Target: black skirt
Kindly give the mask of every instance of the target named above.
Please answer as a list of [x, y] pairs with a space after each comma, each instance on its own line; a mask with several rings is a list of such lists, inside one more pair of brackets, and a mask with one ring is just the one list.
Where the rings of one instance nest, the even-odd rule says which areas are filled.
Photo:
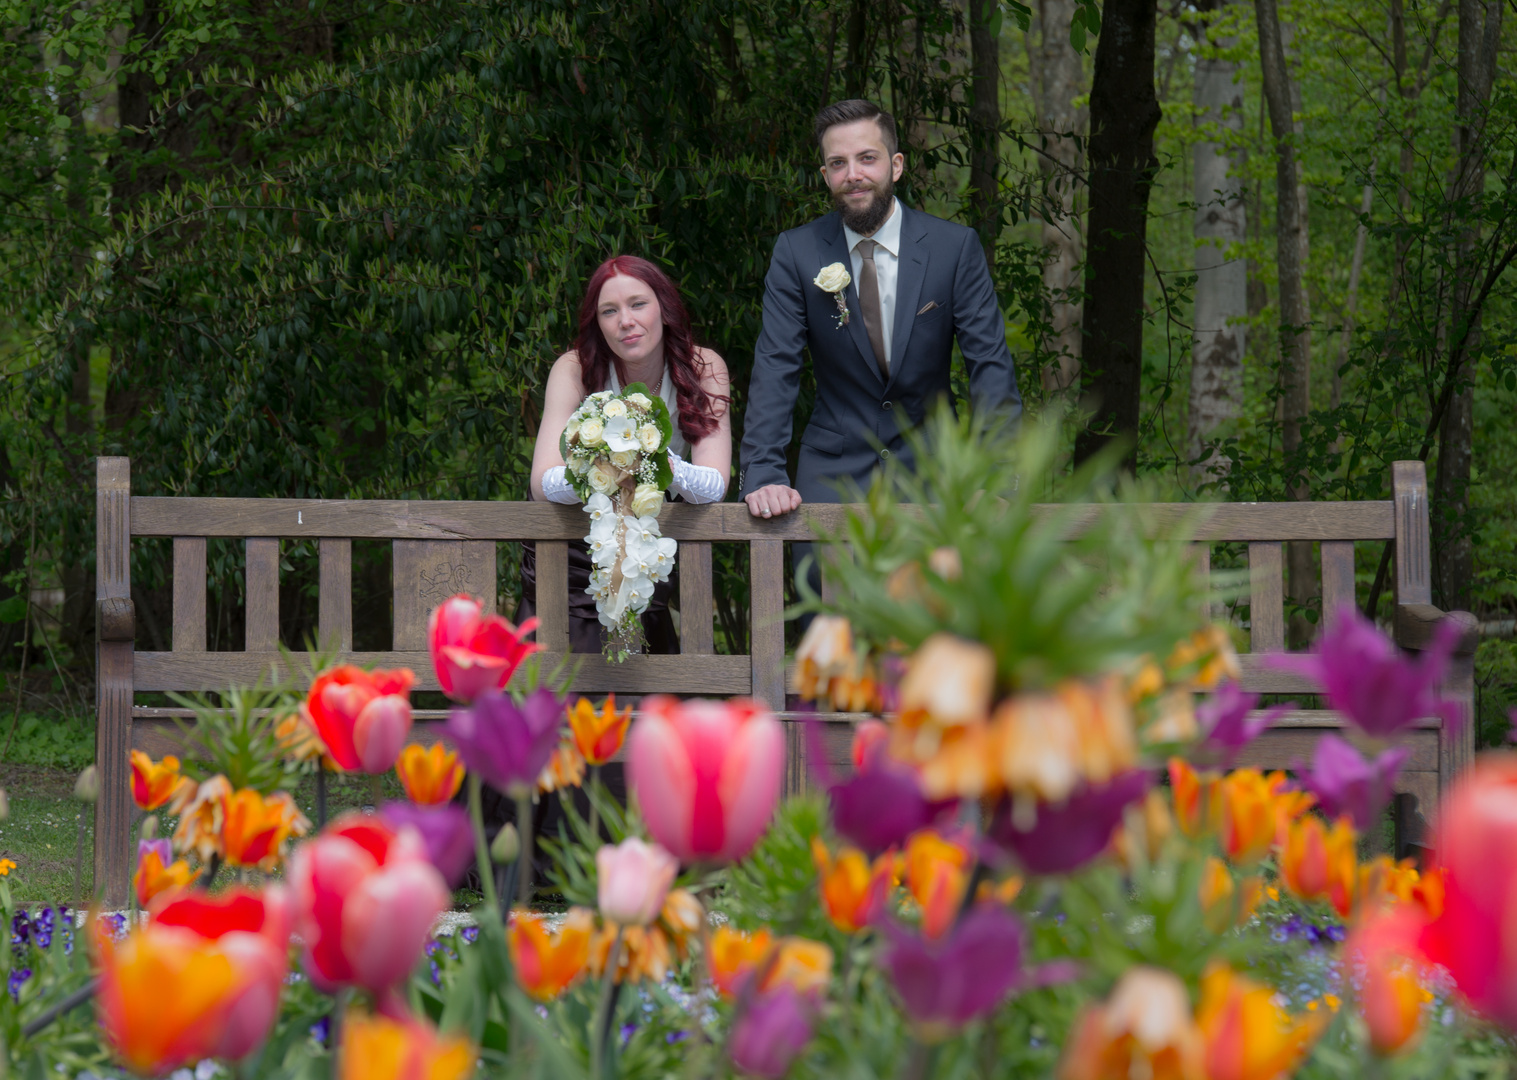
[[[600, 624], [593, 597], [587, 591], [593, 566], [588, 547], [583, 541], [570, 541], [568, 547], [568, 606], [570, 651], [574, 653], [601, 653], [606, 642], [609, 631]], [[646, 644], [645, 651], [651, 654], [678, 654], [679, 640], [668, 606], [678, 580], [677, 565], [668, 581], [656, 585], [648, 607], [641, 616]], [[537, 614], [536, 579], [536, 548], [533, 542], [523, 542], [521, 566], [523, 597], [514, 619], [517, 624]]]

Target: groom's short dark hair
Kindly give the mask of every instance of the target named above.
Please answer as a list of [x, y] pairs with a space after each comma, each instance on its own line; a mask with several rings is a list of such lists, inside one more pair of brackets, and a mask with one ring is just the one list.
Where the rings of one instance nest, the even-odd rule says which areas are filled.
[[826, 106], [818, 113], [815, 123], [815, 135], [819, 148], [826, 132], [832, 127], [872, 118], [877, 122], [887, 153], [892, 156], [898, 151], [896, 123], [892, 116], [870, 101], [859, 99], [846, 99]]

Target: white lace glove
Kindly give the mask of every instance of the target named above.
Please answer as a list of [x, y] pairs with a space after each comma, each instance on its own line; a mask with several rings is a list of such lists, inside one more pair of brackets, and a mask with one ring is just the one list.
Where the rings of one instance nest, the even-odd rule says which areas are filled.
[[557, 466], [546, 471], [542, 478], [542, 486], [544, 494], [548, 501], [556, 503], [574, 505], [582, 501], [567, 480], [565, 466]]
[[717, 469], [692, 464], [671, 452], [669, 458], [673, 474], [670, 491], [684, 497], [687, 502], [698, 504], [720, 501], [724, 497], [727, 485], [726, 480]]

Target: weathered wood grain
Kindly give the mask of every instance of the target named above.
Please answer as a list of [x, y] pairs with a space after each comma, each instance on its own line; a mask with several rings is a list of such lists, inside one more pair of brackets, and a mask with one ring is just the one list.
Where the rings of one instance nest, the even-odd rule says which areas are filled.
[[[570, 658], [579, 667], [570, 687], [572, 692], [640, 695], [660, 692], [714, 696], [748, 695], [752, 692], [750, 658], [746, 656], [643, 655], [631, 657], [623, 664], [607, 663], [599, 655], [574, 653]], [[261, 677], [268, 679], [285, 674], [280, 653], [217, 652], [211, 653], [135, 652], [133, 674], [137, 691], [184, 691], [225, 689], [229, 685], [251, 685]], [[358, 665], [389, 668], [408, 667], [417, 675], [416, 690], [439, 690], [428, 652], [346, 652], [343, 659]], [[296, 654], [297, 671], [292, 674], [298, 681], [311, 677], [303, 654]], [[550, 670], [565, 658], [563, 653], [545, 652], [543, 663]]]
[[279, 577], [280, 541], [276, 538], [249, 537], [245, 543], [245, 649], [256, 652], [276, 650], [279, 643]]
[[1255, 654], [1282, 650], [1284, 645], [1283, 582], [1282, 544], [1278, 542], [1251, 542], [1249, 548], [1251, 649]]
[[568, 549], [565, 541], [537, 542], [536, 549], [536, 609], [539, 622], [535, 639], [550, 653], [566, 653], [569, 649], [568, 596]]
[[173, 554], [172, 649], [180, 652], [205, 652], [207, 641], [206, 614], [207, 573], [206, 538], [194, 536], [179, 536], [173, 540]]
[[783, 610], [784, 587], [783, 576], [783, 544], [776, 540], [761, 540], [750, 543], [750, 632], [752, 695], [774, 710], [784, 709], [785, 701], [785, 656]]
[[347, 653], [352, 647], [351, 540], [343, 538], [324, 538], [320, 541], [318, 563], [318, 641], [321, 648], [327, 650], [336, 649]]
[[1324, 626], [1337, 609], [1342, 606], [1355, 607], [1355, 556], [1353, 541], [1322, 541], [1321, 546], [1322, 574], [1322, 609]]
[[[131, 750], [134, 646], [132, 640], [100, 640], [96, 651], [96, 766], [100, 782], [100, 796], [95, 808], [94, 851], [94, 878], [106, 904], [118, 908], [125, 905], [128, 890], [132, 811], [129, 754]], [[96, 602], [122, 601], [130, 604], [130, 463], [126, 457], [99, 457], [96, 465]]]
[[680, 584], [680, 620], [679, 629], [681, 653], [689, 655], [704, 655], [714, 653], [714, 588], [711, 543], [702, 541], [687, 541], [679, 544], [677, 559]]
[[1395, 536], [1395, 551], [1394, 596], [1398, 604], [1431, 604], [1429, 513], [1425, 464], [1419, 461], [1398, 461], [1393, 463], [1392, 472]]
[[422, 541], [398, 540], [392, 544], [393, 618], [393, 648], [399, 652], [427, 648], [427, 625], [432, 611], [448, 598], [460, 593], [466, 593], [478, 599], [489, 613], [496, 611], [496, 554], [494, 541]]
[[[265, 536], [459, 540], [574, 540], [586, 533], [580, 508], [533, 502], [468, 502], [405, 500], [324, 500], [137, 497], [131, 501], [135, 536]], [[1210, 541], [1390, 539], [1394, 534], [1391, 501], [1359, 502], [1237, 503], [1209, 505], [1193, 537]], [[843, 527], [850, 506], [834, 504], [808, 504], [795, 513], [768, 520], [753, 517], [742, 502], [699, 505], [670, 504], [659, 517], [662, 532], [680, 541], [815, 540], [817, 529], [833, 532]], [[1132, 509], [1091, 505], [1075, 508], [1071, 525], [1076, 531], [1087, 528], [1103, 513], [1137, 513], [1151, 532], [1173, 529], [1198, 514], [1194, 503], [1155, 503]], [[1066, 511], [1064, 506], [1036, 506], [1035, 515]]]

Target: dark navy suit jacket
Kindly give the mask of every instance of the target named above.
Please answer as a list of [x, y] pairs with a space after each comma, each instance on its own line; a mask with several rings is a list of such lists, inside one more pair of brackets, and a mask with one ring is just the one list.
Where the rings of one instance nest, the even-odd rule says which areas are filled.
[[845, 289], [850, 321], [839, 328], [836, 298], [813, 283], [820, 269], [839, 262], [853, 274], [840, 215], [836, 212], [779, 235], [766, 279], [762, 331], [757, 345], [744, 420], [739, 491], [744, 494], [768, 484], [790, 484], [786, 460], [805, 349], [810, 349], [818, 390], [816, 406], [802, 435], [795, 487], [807, 502], [838, 502], [837, 481], [848, 476], [864, 487], [884, 458], [896, 454], [913, 464], [900, 427], [918, 425], [936, 400], [950, 394], [951, 349], [955, 338], [965, 359], [975, 408], [995, 408], [1013, 420], [1022, 412], [1013, 362], [1006, 344], [1004, 323], [979, 239], [973, 230], [900, 205], [902, 222], [889, 382], [881, 376], [864, 324], [855, 281]]

